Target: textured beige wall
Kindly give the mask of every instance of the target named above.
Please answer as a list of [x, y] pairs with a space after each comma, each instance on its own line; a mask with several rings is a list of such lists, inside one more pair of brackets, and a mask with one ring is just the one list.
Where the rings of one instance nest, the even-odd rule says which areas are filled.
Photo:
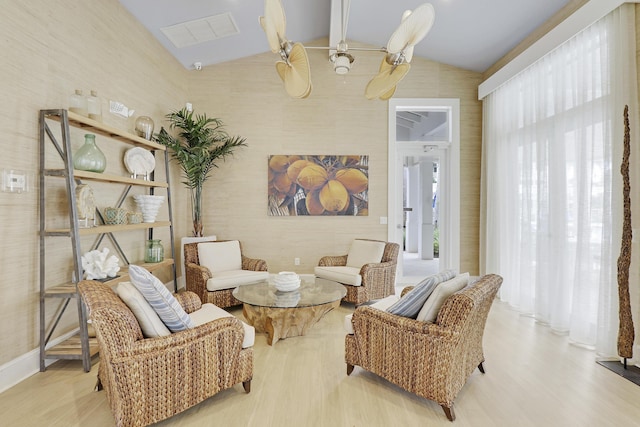
[[[106, 111], [108, 99], [120, 100], [138, 113], [153, 117], [159, 128], [165, 113], [191, 100], [197, 110], [225, 120], [229, 131], [246, 137], [249, 145], [217, 170], [206, 188], [205, 231], [221, 238], [237, 238], [243, 241], [248, 255], [266, 258], [272, 272], [293, 268], [293, 257], [301, 257], [302, 265], [295, 270], [309, 273], [322, 255], [345, 252], [353, 237], [386, 238], [386, 225], [379, 225], [379, 217], [387, 215], [387, 102], [365, 100], [363, 89], [378, 67], [380, 55], [360, 52], [351, 73], [343, 78], [334, 74], [323, 52], [311, 51], [314, 90], [309, 100], [288, 99], [275, 72], [273, 54], [264, 54], [191, 72], [184, 70], [116, 0], [93, 2], [90, 7], [78, 0], [50, 2], [35, 1], [6, 4], [0, 17], [2, 61], [0, 65], [0, 87], [5, 101], [0, 106], [0, 143], [5, 151], [0, 167], [26, 170], [37, 180], [38, 166], [38, 109], [65, 107], [74, 88], [97, 89]], [[369, 217], [345, 218], [279, 218], [267, 216], [266, 164], [269, 154], [368, 154], [371, 160]], [[3, 273], [0, 283], [0, 366], [38, 347], [38, 190], [23, 195], [0, 193], [2, 208], [0, 262]], [[440, 97], [461, 99], [461, 270], [478, 273], [478, 226], [481, 129], [481, 105], [476, 99], [479, 74], [415, 58], [409, 75], [399, 86], [396, 97]], [[191, 233], [188, 193], [182, 187], [177, 167], [171, 168], [176, 239]], [[70, 274], [68, 243], [65, 238], [47, 239], [47, 253], [57, 253], [49, 259], [47, 275], [62, 280]], [[121, 189], [96, 185], [99, 206], [106, 206], [120, 195]], [[120, 157], [124, 149], [99, 136], [98, 144], [111, 159]], [[141, 254], [144, 236], [124, 238], [125, 246], [133, 251], [132, 262]], [[132, 122], [105, 113], [105, 123], [130, 130]], [[60, 333], [75, 326], [75, 311], [72, 307], [64, 318]], [[63, 206], [62, 190], [55, 190], [52, 206]], [[82, 143], [82, 131], [73, 131], [74, 149]], [[122, 163], [107, 165], [110, 172], [123, 171]], [[52, 314], [58, 301], [50, 301], [47, 312]]]
[[[38, 171], [38, 110], [49, 108], [67, 108], [69, 95], [78, 87], [86, 91], [96, 89], [103, 98], [103, 110], [109, 98], [121, 101], [141, 114], [150, 115], [159, 123], [163, 114], [186, 99], [186, 72], [116, 0], [93, 2], [74, 0], [55, 1], [31, 0], [27, 2], [5, 2], [0, 18], [1, 38], [0, 85], [3, 101], [0, 105], [0, 143], [3, 154], [0, 160], [0, 168], [27, 170], [37, 181]], [[0, 271], [0, 365], [32, 350], [38, 346], [39, 247], [38, 242], [38, 186], [31, 192], [21, 195], [0, 192], [1, 218]], [[55, 255], [48, 259], [54, 285], [59, 276], [68, 277], [70, 270], [70, 244], [67, 238], [48, 238], [47, 251]], [[95, 190], [99, 207], [110, 203], [119, 196], [122, 188], [106, 187]], [[75, 301], [64, 318], [60, 331], [68, 330], [76, 321]], [[105, 123], [127, 129], [132, 123], [105, 114]], [[113, 151], [109, 140], [98, 136], [98, 145], [108, 153]], [[129, 242], [139, 253], [145, 237], [141, 234]], [[55, 205], [65, 207], [55, 186], [51, 191]], [[72, 139], [75, 148], [82, 143], [82, 132], [74, 131]], [[107, 168], [114, 171], [122, 168], [121, 162], [110, 161]], [[48, 301], [48, 313], [52, 313], [59, 301]]]
[[[380, 216], [387, 216], [388, 102], [366, 100], [363, 93], [367, 83], [377, 70], [382, 56], [378, 53], [355, 52], [356, 61], [348, 75], [340, 77], [334, 73], [325, 51], [309, 50], [312, 73], [313, 91], [309, 98], [302, 100], [291, 99], [287, 96], [274, 67], [276, 56], [269, 53], [208, 67], [189, 73], [189, 97], [196, 111], [224, 119], [229, 133], [246, 136], [248, 145], [220, 167], [205, 187], [207, 212], [204, 219], [206, 233], [225, 239], [241, 239], [248, 256], [265, 258], [272, 273], [287, 269], [310, 274], [322, 255], [346, 253], [352, 238], [365, 237], [387, 240], [387, 225], [380, 225]], [[369, 217], [271, 217], [267, 215], [267, 157], [273, 154], [365, 154], [370, 156]], [[400, 84], [395, 96], [399, 98], [461, 98], [461, 270], [478, 274], [478, 243], [481, 130], [481, 103], [477, 101], [477, 88], [482, 75], [414, 57], [411, 71]], [[302, 260], [299, 267], [293, 265], [295, 256]]]

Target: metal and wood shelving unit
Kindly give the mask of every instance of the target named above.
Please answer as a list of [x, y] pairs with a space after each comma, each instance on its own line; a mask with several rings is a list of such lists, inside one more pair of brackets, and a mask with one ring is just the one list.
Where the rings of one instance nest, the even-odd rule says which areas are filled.
[[[47, 359], [63, 359], [82, 360], [84, 371], [89, 372], [91, 368], [91, 358], [98, 353], [97, 340], [89, 337], [86, 311], [77, 289], [77, 283], [83, 276], [81, 261], [82, 253], [98, 248], [105, 237], [110, 241], [126, 266], [118, 272], [119, 276], [105, 283], [112, 285], [129, 279], [127, 268], [130, 263], [117, 240], [117, 234], [146, 229], [150, 240], [153, 236], [153, 228], [169, 227], [171, 256], [158, 263], [135, 263], [153, 271], [164, 268], [172, 268], [174, 287], [177, 287], [169, 176], [169, 159], [165, 146], [142, 138], [63, 109], [50, 110], [41, 110], [39, 119], [40, 165], [39, 183], [40, 249], [39, 281], [40, 285], [40, 371], [45, 371]], [[121, 207], [132, 186], [142, 186], [152, 195], [156, 188], [166, 189], [166, 203], [169, 221], [160, 221], [152, 223], [105, 225], [100, 212], [96, 210], [99, 225], [89, 228], [80, 228], [75, 195], [76, 186], [86, 181], [94, 181], [124, 185], [124, 189], [115, 207]], [[70, 127], [78, 128], [116, 140], [122, 143], [149, 149], [155, 156], [160, 152], [164, 158], [166, 180], [156, 182], [152, 173], [151, 181], [109, 174], [74, 170], [70, 138]], [[70, 239], [74, 277], [67, 283], [54, 285], [47, 282], [46, 239], [52, 237], [66, 237]], [[47, 206], [47, 181], [56, 178], [65, 180], [66, 197], [68, 204], [69, 228], [47, 229], [47, 210], [54, 211], [55, 207]], [[78, 311], [79, 333], [56, 345], [50, 345], [51, 339], [63, 315], [74, 298]], [[47, 168], [47, 142], [52, 143], [63, 165], [58, 168]], [[64, 300], [47, 326], [46, 301], [52, 297]], [[80, 236], [96, 235], [94, 243], [82, 252]], [[59, 138], [54, 131], [54, 126], [59, 126]], [[50, 215], [62, 215], [59, 211]]]

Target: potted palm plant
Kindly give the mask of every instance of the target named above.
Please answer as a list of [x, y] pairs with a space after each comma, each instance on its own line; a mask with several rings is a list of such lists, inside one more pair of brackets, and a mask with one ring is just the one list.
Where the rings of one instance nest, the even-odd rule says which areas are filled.
[[163, 127], [155, 136], [156, 141], [166, 146], [170, 151], [173, 160], [177, 161], [182, 170], [185, 185], [190, 191], [192, 207], [193, 237], [203, 237], [202, 207], [203, 185], [210, 176], [213, 169], [218, 167], [218, 162], [232, 154], [237, 147], [246, 146], [246, 139], [238, 136], [231, 136], [225, 131], [223, 122], [217, 118], [210, 118], [203, 114], [197, 114], [184, 108], [178, 111], [171, 112], [165, 116], [169, 123], [169, 128], [179, 130], [176, 136], [169, 134]]

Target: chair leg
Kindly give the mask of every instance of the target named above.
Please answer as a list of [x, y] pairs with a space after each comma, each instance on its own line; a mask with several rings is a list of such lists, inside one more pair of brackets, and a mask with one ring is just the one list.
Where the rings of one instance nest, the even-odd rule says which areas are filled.
[[485, 372], [484, 365], [483, 367], [483, 362], [479, 362], [481, 363], [478, 366], [478, 370], [479, 368], [480, 372], [484, 374]]
[[348, 364], [347, 365], [347, 369], [346, 371], [348, 377], [351, 373], [352, 373], [354, 369], [354, 365]]
[[99, 376], [98, 375], [97, 380], [94, 389], [94, 391], [100, 392], [99, 391], [103, 390], [103, 386]]
[[246, 393], [250, 393], [251, 389], [251, 380], [250, 380], [242, 383], [244, 389]]
[[449, 421], [454, 421], [455, 419], [455, 415], [453, 407], [454, 406], [448, 407], [441, 405], [442, 409], [444, 410], [445, 414]]

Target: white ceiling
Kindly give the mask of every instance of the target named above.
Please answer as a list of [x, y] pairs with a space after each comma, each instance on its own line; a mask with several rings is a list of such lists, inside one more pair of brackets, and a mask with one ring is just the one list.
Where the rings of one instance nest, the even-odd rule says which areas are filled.
[[[194, 63], [199, 62], [204, 66], [228, 61], [270, 51], [266, 38], [257, 18], [264, 13], [264, 0], [119, 0], [123, 5], [147, 28], [185, 68], [192, 69]], [[565, 5], [570, 0], [429, 0], [435, 9], [435, 23], [425, 39], [416, 46], [414, 55], [469, 70], [483, 72], [514, 47], [529, 34]], [[352, 0], [346, 36], [351, 46], [386, 46], [389, 37], [398, 26], [403, 12], [408, 9], [413, 10], [425, 0]], [[287, 22], [286, 36], [289, 40], [305, 43], [321, 38], [328, 38], [330, 31], [331, 2], [341, 0], [282, 0]], [[176, 49], [160, 28], [227, 12], [231, 15], [240, 33]]]

